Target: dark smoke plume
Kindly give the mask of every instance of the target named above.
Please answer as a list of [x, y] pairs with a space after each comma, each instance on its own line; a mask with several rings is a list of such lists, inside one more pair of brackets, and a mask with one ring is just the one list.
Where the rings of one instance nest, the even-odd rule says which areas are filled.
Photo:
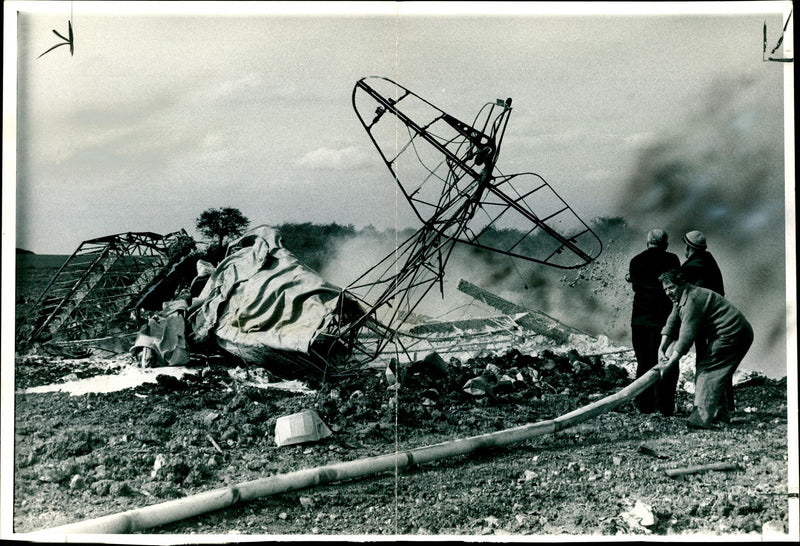
[[671, 249], [684, 259], [681, 236], [688, 231], [699, 230], [706, 235], [710, 251], [716, 258], [723, 272], [727, 298], [747, 316], [756, 331], [756, 341], [742, 367], [780, 376], [786, 374], [785, 175], [784, 171], [783, 100], [781, 89], [763, 80], [741, 77], [720, 80], [698, 101], [699, 107], [682, 126], [641, 152], [635, 171], [625, 186], [619, 212], [639, 234], [640, 242], [648, 229], [658, 227], [670, 233]]

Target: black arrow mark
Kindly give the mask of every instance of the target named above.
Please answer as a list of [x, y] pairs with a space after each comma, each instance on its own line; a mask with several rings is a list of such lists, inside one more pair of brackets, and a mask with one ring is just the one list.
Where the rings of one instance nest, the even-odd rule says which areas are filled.
[[70, 51], [70, 55], [73, 56], [74, 54], [74, 38], [72, 26], [70, 21], [68, 21], [68, 38], [65, 37], [56, 30], [54, 29], [51, 31], [64, 41], [53, 46], [36, 58], [41, 58], [42, 56], [59, 47], [65, 45], [69, 45]]

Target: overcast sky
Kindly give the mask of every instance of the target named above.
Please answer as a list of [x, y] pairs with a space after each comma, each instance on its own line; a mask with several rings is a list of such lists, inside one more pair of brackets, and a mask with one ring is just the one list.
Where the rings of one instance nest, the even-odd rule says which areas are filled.
[[[659, 15], [618, 14], [620, 8], [591, 2], [578, 13], [573, 5], [445, 3], [456, 14], [423, 13], [432, 6], [409, 3], [359, 3], [348, 13], [321, 13], [325, 8], [343, 12], [343, 5], [258, 3], [205, 5], [208, 14], [184, 13], [193, 3], [11, 3], [5, 7], [18, 10], [16, 246], [42, 254], [69, 254], [85, 239], [128, 231], [170, 232], [184, 227], [194, 236], [194, 219], [207, 207], [236, 206], [256, 224], [312, 221], [389, 228], [395, 224], [396, 191], [391, 177], [353, 112], [350, 95], [357, 79], [373, 74], [392, 78], [459, 118], [469, 122], [483, 103], [511, 96], [514, 108], [498, 165], [504, 173], [531, 171], [541, 174], [583, 218], [616, 215], [620, 191], [645, 145], [676, 131], [676, 124], [693, 112], [701, 95], [722, 78], [748, 77], [774, 89], [773, 101], [781, 106], [784, 63], [762, 62], [762, 24], [767, 21], [769, 49], [778, 41], [788, 3], [715, 3], [716, 12], [688, 13], [700, 4], [630, 3], [625, 8], [672, 12]], [[61, 40], [51, 30], [65, 34], [71, 18], [74, 32], [74, 57], [65, 46], [36, 58]], [[780, 148], [783, 128], [779, 116], [773, 130]]]

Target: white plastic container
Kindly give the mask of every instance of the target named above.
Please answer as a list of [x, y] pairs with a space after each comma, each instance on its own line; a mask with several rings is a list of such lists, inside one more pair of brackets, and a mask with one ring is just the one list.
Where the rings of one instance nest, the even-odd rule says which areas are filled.
[[320, 418], [316, 412], [312, 410], [307, 410], [298, 413], [278, 418], [275, 425], [275, 439], [277, 446], [283, 446], [316, 441], [329, 436], [333, 433]]

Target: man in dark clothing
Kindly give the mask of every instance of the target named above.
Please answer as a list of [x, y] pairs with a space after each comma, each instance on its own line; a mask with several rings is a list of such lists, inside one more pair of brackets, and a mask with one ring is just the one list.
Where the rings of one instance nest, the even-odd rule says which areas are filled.
[[[690, 284], [706, 288], [724, 296], [724, 289], [722, 275], [717, 263], [707, 248], [706, 238], [701, 231], [692, 231], [684, 234], [683, 241], [686, 245], [686, 260], [680, 268], [683, 276]], [[728, 411], [732, 413], [735, 409], [732, 376], [726, 388], [726, 396]], [[698, 339], [696, 345], [696, 354], [702, 353], [706, 349], [702, 346], [704, 340]]]
[[679, 267], [687, 281], [691, 284], [709, 289], [724, 297], [724, 291], [722, 274], [714, 258], [707, 250], [707, 243], [704, 234], [699, 231], [691, 231], [684, 236], [683, 240], [686, 245], [686, 261]]
[[[662, 284], [658, 279], [659, 275], [669, 270], [680, 266], [679, 258], [674, 254], [666, 251], [668, 244], [667, 234], [663, 230], [655, 229], [647, 233], [647, 249], [637, 255], [631, 260], [626, 280], [631, 283], [634, 293], [631, 321], [633, 347], [637, 361], [637, 378], [643, 375], [658, 363], [658, 350], [661, 339], [661, 331], [672, 309], [672, 305], [663, 290]], [[674, 366], [664, 376], [661, 381], [638, 396], [635, 402], [640, 411], [644, 413], [651, 413], [657, 410], [667, 416], [674, 414], [675, 395], [679, 374], [679, 366]]]

